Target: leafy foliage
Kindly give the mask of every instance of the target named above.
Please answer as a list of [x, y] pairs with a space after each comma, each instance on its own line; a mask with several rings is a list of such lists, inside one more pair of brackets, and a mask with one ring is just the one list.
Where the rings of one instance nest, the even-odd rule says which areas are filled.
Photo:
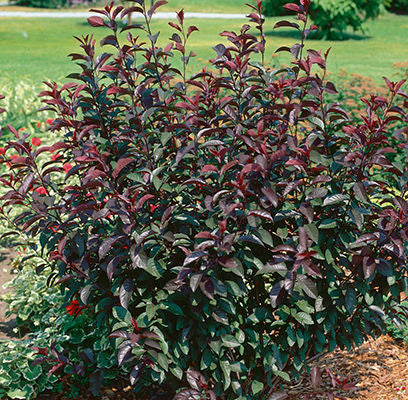
[[[125, 368], [118, 369], [114, 352], [113, 340], [108, 337], [108, 327], [101, 328], [94, 325], [93, 313], [89, 308], [75, 315], [69, 312], [70, 305], [65, 306], [64, 294], [55, 287], [47, 287], [46, 283], [51, 272], [47, 269], [38, 274], [33, 264], [26, 262], [23, 268], [8, 285], [13, 290], [3, 298], [9, 305], [11, 314], [15, 314], [18, 328], [23, 331], [23, 341], [0, 341], [0, 399], [6, 395], [11, 398], [30, 399], [45, 391], [54, 393], [69, 390], [73, 393], [90, 389], [96, 393], [103, 382], [117, 381], [128, 373]], [[59, 365], [56, 360], [64, 361]]]
[[408, 1], [406, 0], [386, 0], [385, 3], [387, 9], [393, 12], [404, 14], [407, 14], [408, 12]]
[[[119, 366], [130, 365], [130, 382], [138, 392], [156, 382], [174, 393], [183, 386], [175, 398], [258, 399], [270, 395], [279, 380], [298, 375], [311, 356], [337, 346], [349, 348], [385, 328], [383, 319], [407, 285], [405, 244], [408, 215], [406, 164], [391, 163], [389, 156], [397, 150], [405, 155], [406, 143], [404, 132], [390, 140], [394, 120], [406, 121], [407, 96], [401, 89], [403, 82], [387, 82], [388, 97], [372, 95], [364, 99], [366, 113], [358, 120], [352, 120], [339, 104], [329, 102], [337, 92], [334, 84], [325, 80], [327, 54], [305, 48], [304, 39], [317, 27], [308, 25], [309, 0], [285, 7], [296, 12], [296, 22], [282, 21], [276, 27], [292, 27], [302, 33], [302, 41], [291, 48], [280, 47], [294, 57], [291, 68], [271, 69], [264, 65], [265, 39], [260, 0], [248, 16], [258, 32], [255, 36], [245, 24], [239, 32], [221, 32], [230, 44], [216, 46], [211, 66], [188, 78], [185, 69], [194, 53], [185, 48], [195, 26], [185, 26], [183, 10], [177, 14], [177, 23], [169, 22], [175, 31], [167, 47], [157, 47], [158, 33], [152, 32], [151, 15], [166, 1], [158, 1], [150, 9], [140, 0], [130, 10], [110, 5], [88, 20], [92, 26], [110, 30], [99, 50], [92, 35], [79, 38], [81, 53], [70, 54], [82, 70], [69, 76], [76, 81], [59, 87], [53, 82], [41, 94], [47, 109], [56, 113], [52, 131], [65, 131], [65, 140], [33, 150], [26, 135], [14, 131], [17, 140], [8, 142], [1, 160], [10, 167], [0, 180], [9, 191], [0, 199], [4, 219], [16, 204], [26, 209], [13, 221], [30, 236], [39, 239], [39, 250], [54, 271], [53, 278], [67, 288], [67, 297], [95, 308], [95, 326], [112, 329]], [[122, 28], [127, 40], [119, 33], [117, 18], [125, 18], [129, 12], [142, 13], [146, 24]], [[175, 69], [170, 60], [178, 53], [185, 68]], [[45, 161], [38, 156], [57, 151], [60, 157]], [[389, 181], [397, 189], [389, 191]]]
[[[378, 17], [382, 5], [384, 0], [312, 0], [310, 6], [310, 15], [313, 21], [319, 28], [318, 36], [333, 39], [342, 39], [345, 32], [349, 26], [355, 31], [362, 30], [363, 24], [367, 19]], [[286, 1], [282, 0], [265, 0], [264, 5], [264, 9], [265, 15], [272, 16], [286, 13], [291, 10], [284, 8]]]
[[[62, 388], [58, 382], [58, 378], [54, 376], [47, 377], [47, 369], [44, 369], [39, 365], [34, 366], [32, 365], [36, 357], [35, 352], [30, 346], [34, 342], [30, 341], [7, 341], [9, 342], [0, 341], [0, 398], [23, 399], [30, 399], [35, 397], [35, 395], [48, 389], [52, 389], [56, 392]], [[44, 343], [41, 339], [39, 342]]]
[[16, 316], [16, 323], [19, 330], [35, 331], [40, 329], [44, 315], [52, 308], [61, 308], [63, 304], [63, 297], [56, 287], [48, 287], [47, 282], [48, 274], [44, 273], [40, 275], [36, 274], [32, 266], [25, 266], [14, 279], [4, 286], [12, 288], [12, 292], [6, 294], [0, 299], [8, 304], [8, 310], [5, 317], [7, 317], [13, 314]]
[[408, 346], [408, 302], [405, 300], [400, 303], [395, 307], [394, 312], [398, 319], [389, 317], [388, 316], [386, 320], [387, 330], [394, 338], [404, 341]]
[[0, 80], [1, 92], [9, 94], [2, 102], [2, 108], [4, 111], [0, 117], [0, 121], [2, 128], [2, 139], [11, 139], [13, 136], [6, 126], [11, 124], [18, 132], [26, 131], [32, 135], [37, 136], [39, 132], [42, 132], [44, 127], [50, 119], [50, 116], [45, 112], [38, 116], [38, 110], [41, 106], [41, 102], [38, 97], [38, 93], [40, 86], [37, 87], [33, 81], [27, 80], [23, 80], [15, 82], [10, 79]]

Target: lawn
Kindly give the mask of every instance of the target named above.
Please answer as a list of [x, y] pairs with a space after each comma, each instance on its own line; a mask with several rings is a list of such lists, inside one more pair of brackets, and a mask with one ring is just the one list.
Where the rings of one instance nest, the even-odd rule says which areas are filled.
[[[160, 11], [164, 11], [167, 12], [180, 10], [182, 8], [188, 12], [197, 12], [220, 13], [245, 13], [247, 10], [246, 3], [250, 3], [252, 1], [250, 0], [189, 0], [168, 0], [168, 3], [160, 8]], [[33, 8], [14, 6], [0, 6], [0, 11], [30, 11], [34, 12], [49, 11], [53, 11], [58, 12], [58, 10]], [[83, 7], [78, 7], [66, 9], [68, 11], [84, 11], [90, 7], [81, 6]], [[104, 2], [99, 2], [97, 7], [103, 6]], [[150, 5], [150, 1], [148, 0], [146, 4]]]
[[[0, 52], [2, 60], [0, 67], [1, 76], [11, 79], [29, 78], [39, 82], [45, 79], [59, 80], [76, 68], [68, 61], [67, 55], [78, 49], [73, 36], [94, 32], [99, 39], [106, 31], [89, 27], [83, 19], [3, 18], [0, 27]], [[335, 42], [310, 40], [307, 46], [320, 50], [332, 47], [329, 63], [329, 71], [336, 73], [340, 68], [373, 77], [379, 82], [384, 74], [393, 78], [394, 71], [392, 67], [393, 63], [407, 61], [408, 35], [408, 16], [386, 14], [377, 20], [367, 23], [365, 34], [351, 35], [348, 40]], [[217, 34], [224, 30], [238, 30], [244, 20], [216, 20], [196, 19], [190, 21], [199, 27], [200, 31], [192, 36], [190, 46], [198, 55], [194, 62], [201, 64], [216, 53], [210, 48], [222, 40]], [[274, 50], [280, 46], [295, 43], [296, 38], [291, 31], [274, 31], [273, 26], [278, 18], [269, 18], [266, 23], [266, 30], [268, 34], [268, 61], [272, 62]], [[154, 31], [161, 31], [161, 44], [165, 43], [172, 29], [162, 20], [153, 21]], [[290, 59], [280, 56], [280, 61], [287, 64]], [[198, 4], [198, 0], [191, 0], [191, 4]]]

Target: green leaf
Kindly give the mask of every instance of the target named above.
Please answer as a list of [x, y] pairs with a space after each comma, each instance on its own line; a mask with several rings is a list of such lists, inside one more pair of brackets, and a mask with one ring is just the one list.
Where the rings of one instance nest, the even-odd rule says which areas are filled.
[[228, 292], [232, 294], [237, 297], [240, 297], [245, 294], [245, 289], [242, 289], [236, 282], [232, 281], [226, 281], [225, 284]]
[[274, 370], [274, 373], [275, 375], [280, 377], [285, 380], [285, 381], [290, 382], [290, 378], [289, 374], [283, 371], [276, 370], [275, 372]]
[[158, 262], [153, 258], [149, 258], [149, 259], [144, 269], [153, 276], [157, 278], [160, 278], [162, 274], [163, 270]]
[[260, 238], [262, 241], [264, 243], [272, 247], [274, 246], [272, 236], [267, 230], [260, 228], [258, 231]]
[[329, 219], [325, 219], [320, 223], [319, 228], [322, 229], [331, 229], [336, 227], [337, 226], [337, 222], [335, 220], [328, 218]]
[[25, 385], [22, 389], [12, 389], [8, 391], [7, 392], [7, 396], [8, 396], [12, 399], [26, 399], [30, 398], [34, 391], [33, 387], [29, 385]]
[[181, 380], [183, 376], [183, 372], [181, 368], [179, 367], [173, 367], [175, 368], [170, 368], [170, 372], [176, 377], [180, 380]]
[[209, 368], [212, 362], [212, 355], [210, 351], [206, 348], [203, 353], [201, 358], [201, 362], [200, 366], [202, 370]]
[[190, 287], [193, 292], [195, 292], [198, 287], [202, 277], [202, 273], [194, 273], [196, 274], [192, 274], [190, 278]]
[[12, 381], [10, 376], [7, 372], [3, 371], [2, 371], [0, 375], [0, 386], [7, 387], [11, 384]]
[[313, 320], [310, 315], [304, 312], [299, 312], [295, 314], [294, 317], [297, 321], [304, 325], [312, 325], [314, 324]]
[[316, 299], [318, 295], [318, 293], [316, 285], [314, 281], [304, 275], [299, 275], [297, 281], [300, 287], [301, 287], [305, 294], [314, 299]]
[[285, 264], [286, 263], [280, 262], [282, 263], [277, 263], [271, 264], [273, 263], [268, 263], [264, 265], [257, 271], [256, 275], [268, 274], [276, 272], [282, 272], [286, 273], [287, 272], [287, 268]]
[[231, 383], [230, 375], [231, 371], [230, 363], [227, 361], [221, 361], [220, 364], [222, 370], [224, 375], [224, 390], [227, 390]]
[[237, 339], [234, 336], [227, 334], [221, 336], [221, 339], [224, 345], [229, 348], [239, 347], [240, 345], [240, 344]]
[[317, 228], [315, 223], [312, 223], [304, 226], [307, 234], [310, 237], [317, 245], [319, 237], [319, 233], [318, 228]]
[[214, 352], [214, 353], [219, 354], [221, 349], [221, 340], [214, 340], [210, 342], [209, 345]]
[[176, 304], [171, 302], [168, 302], [166, 303], [167, 307], [168, 311], [169, 311], [175, 315], [185, 316], [181, 308]]
[[287, 336], [287, 341], [290, 347], [292, 347], [296, 342], [296, 335], [294, 331], [291, 326], [287, 326], [286, 330]]
[[327, 196], [323, 202], [323, 206], [328, 206], [344, 202], [347, 198], [348, 200], [348, 196], [340, 194], [335, 194], [333, 195]]
[[352, 209], [351, 213], [352, 213], [354, 221], [357, 227], [361, 230], [364, 222], [364, 218], [362, 214], [357, 210], [356, 209]]
[[334, 262], [334, 258], [333, 258], [332, 254], [328, 248], [325, 252], [325, 258], [328, 263], [331, 264]]
[[280, 238], [284, 240], [285, 239], [287, 238], [288, 234], [288, 228], [284, 227], [286, 228], [277, 228], [277, 234]]
[[314, 312], [315, 310], [313, 306], [312, 306], [305, 300], [300, 300], [295, 303], [300, 309], [300, 310], [309, 314], [315, 313]]
[[350, 287], [348, 287], [346, 291], [345, 300], [345, 305], [346, 309], [350, 315], [354, 311], [357, 301], [357, 300], [356, 294], [354, 288]]
[[358, 200], [359, 200], [364, 203], [368, 202], [368, 197], [363, 182], [356, 182], [353, 187], [353, 190]]
[[114, 306], [113, 309], [112, 313], [114, 318], [115, 318], [119, 321], [124, 321], [128, 323], [129, 324], [131, 323], [130, 314], [126, 309], [120, 306]]
[[162, 353], [158, 353], [157, 360], [160, 366], [166, 371], [168, 371], [168, 360], [166, 356]]
[[255, 395], [263, 390], [264, 386], [264, 384], [262, 382], [254, 380], [251, 385], [251, 389], [254, 396]]

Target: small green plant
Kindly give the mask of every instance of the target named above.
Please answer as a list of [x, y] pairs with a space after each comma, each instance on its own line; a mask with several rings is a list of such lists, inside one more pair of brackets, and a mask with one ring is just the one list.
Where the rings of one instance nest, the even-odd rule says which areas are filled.
[[16, 318], [17, 327], [22, 330], [31, 332], [41, 329], [42, 319], [48, 313], [50, 309], [60, 309], [63, 305], [64, 299], [57, 287], [47, 285], [48, 275], [46, 270], [43, 274], [36, 274], [34, 270], [34, 265], [30, 265], [22, 269], [14, 279], [4, 286], [13, 288], [13, 291], [3, 296], [2, 300], [8, 304], [8, 310], [5, 317], [15, 314]]
[[[46, 390], [55, 392], [63, 388], [58, 378], [63, 378], [65, 390], [90, 389], [96, 394], [101, 384], [125, 376], [128, 372], [125, 367], [118, 370], [112, 340], [107, 336], [110, 331], [96, 328], [93, 322], [93, 310], [80, 305], [76, 299], [70, 301], [54, 286], [50, 286], [50, 271], [44, 268], [39, 275], [36, 270], [40, 264], [35, 262], [38, 258], [34, 258], [30, 262], [26, 262], [17, 275], [7, 286], [13, 291], [2, 298], [10, 307], [8, 314], [16, 314], [17, 329], [26, 335], [22, 341], [0, 341], [0, 398], [6, 395], [12, 398], [29, 399]], [[44, 355], [44, 349], [52, 348], [57, 357], [50, 356], [46, 359], [38, 359], [38, 353]], [[60, 364], [55, 364], [55, 359], [65, 361]], [[54, 366], [54, 375], [47, 375]]]
[[48, 370], [40, 365], [32, 365], [36, 357], [36, 351], [31, 347], [35, 344], [40, 345], [49, 345], [45, 337], [21, 341], [0, 341], [0, 398], [6, 397], [13, 399], [29, 399], [46, 390], [51, 390], [58, 391], [59, 386], [57, 376], [47, 376]]
[[50, 114], [46, 112], [39, 114], [38, 111], [42, 106], [41, 101], [38, 96], [39, 86], [28, 80], [21, 80], [17, 82], [7, 79], [0, 80], [0, 93], [7, 93], [7, 97], [2, 100], [2, 107], [4, 111], [0, 116], [0, 123], [3, 128], [1, 141], [4, 143], [6, 140], [11, 138], [12, 134], [6, 126], [10, 125], [19, 132], [26, 132], [33, 136], [40, 134], [44, 135], [45, 128], [50, 126]]

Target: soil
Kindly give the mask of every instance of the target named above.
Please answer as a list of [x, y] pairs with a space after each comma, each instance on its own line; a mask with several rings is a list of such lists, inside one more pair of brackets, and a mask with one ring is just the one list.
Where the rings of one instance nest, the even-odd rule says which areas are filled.
[[[325, 367], [329, 368], [333, 374], [343, 379], [348, 378], [348, 382], [356, 388], [352, 391], [334, 391], [338, 398], [360, 400], [398, 400], [396, 388], [408, 385], [408, 345], [391, 337], [386, 335], [368, 341], [358, 348], [351, 351], [337, 351], [323, 356], [313, 363], [322, 370], [322, 382], [316, 391], [312, 388], [310, 376], [306, 375], [302, 376], [300, 380], [294, 384], [283, 385], [281, 392], [276, 392], [269, 400], [314, 400], [327, 399], [327, 392], [333, 392], [333, 388], [329, 377], [325, 371]], [[69, 397], [73, 400], [91, 400], [95, 399], [104, 400], [170, 400], [170, 396], [156, 392], [147, 399], [142, 399], [134, 394], [128, 384], [119, 381], [116, 387], [104, 388], [101, 396], [97, 398], [89, 394], [83, 393], [76, 398]], [[15, 272], [12, 267], [12, 262], [17, 253], [5, 249], [0, 249], [0, 296], [10, 289], [3, 289], [3, 284], [11, 280]], [[18, 339], [13, 331], [16, 323], [12, 317], [5, 318], [6, 304], [0, 301], [0, 339]], [[48, 394], [44, 393], [39, 396], [37, 400], [66, 400], [65, 395]]]

